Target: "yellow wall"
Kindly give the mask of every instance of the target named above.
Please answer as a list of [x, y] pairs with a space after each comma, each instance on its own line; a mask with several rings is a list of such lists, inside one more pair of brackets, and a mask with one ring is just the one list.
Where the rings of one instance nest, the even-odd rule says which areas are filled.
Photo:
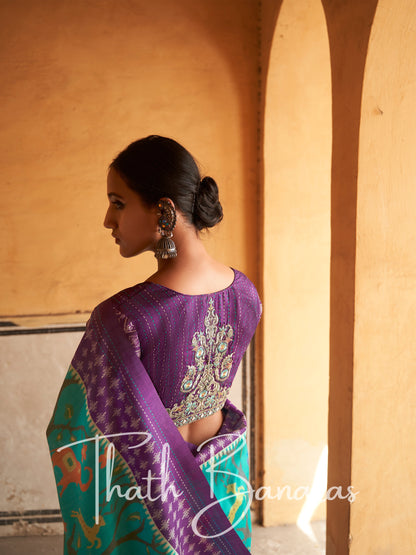
[[[264, 297], [264, 471], [263, 484], [270, 487], [272, 496], [276, 496], [278, 487], [290, 486], [292, 498], [296, 488], [318, 486], [319, 494], [308, 511], [308, 517], [323, 518], [326, 504], [322, 501], [326, 484], [325, 465], [321, 466], [320, 476], [315, 475], [321, 454], [325, 453], [327, 420], [328, 376], [330, 221], [331, 102], [329, 50], [324, 13], [318, 0], [285, 0], [279, 13], [269, 59], [265, 105], [264, 160], [264, 277], [263, 281]], [[284, 493], [280, 499], [266, 499], [263, 509], [263, 522], [267, 525], [295, 522], [307, 500], [300, 489], [295, 500]]]
[[[0, 150], [2, 174], [2, 240], [0, 244], [1, 276], [0, 316], [7, 319], [25, 315], [67, 314], [66, 320], [85, 320], [86, 316], [74, 312], [89, 312], [99, 301], [120, 289], [142, 280], [154, 271], [155, 260], [150, 254], [130, 260], [121, 259], [108, 231], [101, 226], [106, 206], [106, 168], [114, 156], [132, 140], [151, 133], [165, 134], [182, 142], [203, 165], [203, 171], [212, 175], [218, 182], [226, 219], [207, 238], [208, 247], [222, 260], [256, 278], [256, 231], [257, 55], [257, 4], [250, 1], [194, 0], [169, 1], [85, 0], [17, 0], [0, 4], [0, 15], [2, 42], [0, 63], [1, 89]], [[64, 317], [52, 316], [54, 322]]]
[[331, 208], [332, 239], [331, 250], [331, 285], [329, 427], [328, 433], [329, 451], [328, 487], [352, 485], [356, 494], [355, 502], [329, 501], [327, 505], [327, 554], [414, 554], [416, 547], [416, 536], [414, 530], [414, 500], [416, 489], [414, 466], [416, 447], [414, 436], [415, 358], [413, 349], [416, 264], [414, 254], [415, 222], [414, 215], [416, 200], [414, 182], [416, 171], [414, 148], [416, 127], [412, 108], [416, 99], [415, 60], [416, 2], [393, 3], [383, 0], [340, 2], [323, 0], [328, 27], [331, 55], [333, 102], [333, 130]]
[[[355, 312], [355, 263], [357, 178], [362, 86], [368, 41], [377, 0], [340, 2], [332, 0], [323, 0], [331, 54], [333, 134], [331, 180], [331, 251], [330, 314], [330, 369], [328, 435], [328, 488], [342, 488], [342, 494], [346, 496], [346, 487], [353, 485], [351, 477], [351, 456], [353, 429], [352, 411], [353, 407], [354, 369], [353, 363]], [[344, 499], [335, 498], [327, 502], [327, 554], [348, 554], [350, 524], [350, 503]]]
[[416, 114], [414, 108], [416, 97], [416, 2], [412, 0], [398, 3], [380, 0], [373, 23], [364, 78], [361, 123], [357, 194], [357, 239], [355, 317], [352, 467], [352, 482], [360, 492], [351, 508], [351, 554], [416, 554], [415, 508], [416, 470], [416, 394], [414, 337], [416, 326], [416, 259], [415, 255], [416, 215]]

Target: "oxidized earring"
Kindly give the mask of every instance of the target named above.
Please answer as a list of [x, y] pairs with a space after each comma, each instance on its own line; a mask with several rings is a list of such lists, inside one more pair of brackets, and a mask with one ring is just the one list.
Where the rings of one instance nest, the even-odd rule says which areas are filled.
[[177, 256], [177, 252], [175, 244], [172, 238], [173, 234], [172, 232], [176, 223], [176, 212], [172, 203], [165, 199], [159, 199], [158, 206], [159, 211], [158, 214], [159, 218], [158, 223], [159, 228], [158, 230], [161, 236], [155, 247], [155, 257], [158, 259], [162, 259], [173, 258]]

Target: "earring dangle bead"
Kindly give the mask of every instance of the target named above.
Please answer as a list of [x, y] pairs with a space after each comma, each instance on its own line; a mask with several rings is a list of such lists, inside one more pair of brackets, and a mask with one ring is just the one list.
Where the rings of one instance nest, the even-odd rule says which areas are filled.
[[155, 247], [155, 257], [158, 259], [164, 259], [173, 258], [177, 256], [176, 246], [172, 238], [173, 236], [173, 230], [176, 224], [176, 212], [174, 207], [168, 200], [161, 199], [158, 203], [159, 216], [158, 223], [159, 228], [158, 230], [161, 236]]

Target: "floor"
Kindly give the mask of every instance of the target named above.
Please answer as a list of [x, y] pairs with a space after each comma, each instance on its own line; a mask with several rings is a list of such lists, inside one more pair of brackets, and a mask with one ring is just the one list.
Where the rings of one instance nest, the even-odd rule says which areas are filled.
[[[294, 525], [265, 528], [258, 526], [253, 527], [253, 540], [252, 555], [259, 555], [273, 554], [282, 555], [321, 555], [325, 553], [325, 522], [314, 522], [311, 527], [317, 541], [311, 540]], [[0, 555], [62, 555], [62, 536], [49, 536], [0, 537]]]
[[253, 534], [252, 555], [278, 554], [279, 555], [325, 555], [325, 521], [320, 521], [311, 523], [311, 531], [315, 537], [313, 541], [306, 535], [295, 525], [290, 525], [266, 528], [259, 526], [253, 526]]

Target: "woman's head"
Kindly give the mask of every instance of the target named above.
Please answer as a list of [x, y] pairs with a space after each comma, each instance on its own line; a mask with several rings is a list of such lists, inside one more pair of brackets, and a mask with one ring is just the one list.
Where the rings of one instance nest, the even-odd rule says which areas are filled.
[[170, 198], [189, 223], [194, 225], [197, 230], [202, 230], [216, 225], [223, 217], [222, 209], [218, 196], [218, 189], [214, 179], [207, 177], [201, 178], [196, 162], [188, 151], [174, 140], [162, 136], [152, 135], [133, 142], [114, 159], [110, 166], [114, 170], [120, 175], [130, 189], [136, 192], [147, 206], [154, 207], [161, 198]]

